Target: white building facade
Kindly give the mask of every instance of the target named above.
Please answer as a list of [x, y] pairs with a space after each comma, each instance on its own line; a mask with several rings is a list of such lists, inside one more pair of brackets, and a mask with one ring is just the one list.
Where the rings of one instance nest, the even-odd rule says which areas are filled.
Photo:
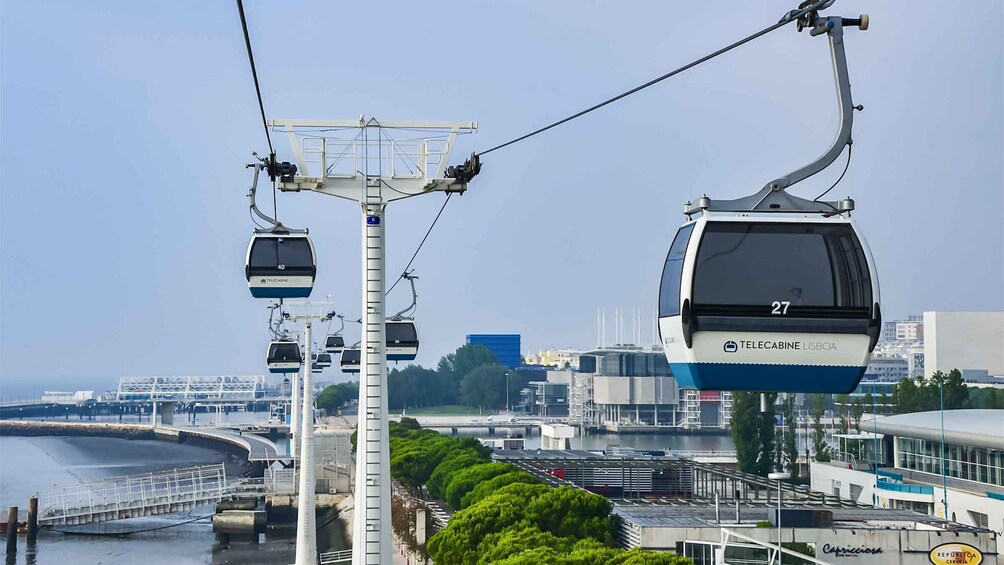
[[931, 377], [936, 370], [946, 373], [953, 370], [980, 372], [984, 371], [990, 375], [1004, 376], [1004, 316], [1004, 312], [952, 312], [937, 311], [924, 313], [924, 331], [925, 377]]
[[990, 529], [1004, 536], [1004, 410], [945, 410], [944, 460], [942, 454], [941, 412], [925, 412], [882, 417], [862, 425], [863, 430], [875, 430], [887, 456], [876, 469], [869, 461], [820, 463], [811, 463], [811, 489], [881, 507], [908, 509], [971, 526]]

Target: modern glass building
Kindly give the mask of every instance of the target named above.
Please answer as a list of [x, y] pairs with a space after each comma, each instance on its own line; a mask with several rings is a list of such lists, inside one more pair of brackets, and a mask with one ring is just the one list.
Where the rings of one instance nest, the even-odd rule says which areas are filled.
[[496, 357], [500, 364], [510, 369], [514, 368], [520, 365], [521, 361], [521, 338], [520, 334], [470, 334], [466, 336], [466, 343], [469, 345], [478, 344], [486, 346]]
[[[878, 433], [864, 441], [865, 455], [860, 461], [845, 460], [811, 464], [811, 485], [814, 490], [853, 499], [857, 502], [890, 508], [910, 509], [964, 524], [989, 529], [1004, 535], [1004, 410], [945, 410], [943, 427], [940, 411], [931, 411], [880, 417], [874, 422], [862, 422], [862, 429]], [[884, 447], [878, 459], [880, 468], [875, 469], [867, 448], [875, 441]]]

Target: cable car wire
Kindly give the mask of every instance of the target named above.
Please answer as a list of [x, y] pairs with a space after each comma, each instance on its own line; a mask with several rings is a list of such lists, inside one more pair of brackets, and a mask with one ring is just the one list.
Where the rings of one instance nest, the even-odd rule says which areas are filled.
[[[255, 89], [263, 126], [268, 144], [271, 163], [275, 163], [275, 152], [271, 140], [265, 112], [258, 78], [255, 64], [242, 0], [237, 0], [237, 4], [247, 51]], [[272, 181], [273, 189], [273, 213], [274, 217], [278, 218], [277, 207], [277, 189], [274, 177]]]
[[264, 110], [262, 97], [254, 59], [242, 0], [236, 0], [240, 18], [251, 70], [262, 120], [269, 148], [270, 155], [274, 155], [274, 151], [270, 137], [265, 111]]
[[847, 146], [848, 150], [848, 154], [844, 169], [841, 174], [831, 186], [825, 191], [813, 200], [817, 202], [827, 194], [841, 182], [849, 167], [851, 160], [853, 144], [850, 141]]
[[574, 114], [526, 134], [476, 154], [482, 156], [537, 135], [606, 106], [708, 61], [795, 21], [804, 15], [822, 8], [829, 0], [820, 0], [800, 10], [794, 10], [785, 15], [779, 22], [735, 42], [712, 53], [691, 62], [672, 71]]
[[453, 193], [448, 193], [443, 205], [437, 214], [434, 220], [403, 271], [401, 276], [395, 281], [391, 288], [386, 291], [385, 296], [390, 294], [400, 281], [404, 279], [413, 262], [434, 228], [448, 203]]

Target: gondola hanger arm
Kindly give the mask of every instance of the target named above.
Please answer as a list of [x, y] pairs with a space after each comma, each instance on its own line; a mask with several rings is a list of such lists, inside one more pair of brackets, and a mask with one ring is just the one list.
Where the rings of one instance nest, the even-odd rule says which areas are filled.
[[[267, 223], [272, 225], [272, 228], [260, 229], [255, 230], [256, 233], [273, 233], [306, 234], [310, 231], [306, 229], [295, 229], [289, 228], [284, 225], [278, 220], [267, 215], [258, 208], [256, 204], [256, 191], [260, 171], [267, 170], [271, 178], [275, 179], [277, 167], [274, 160], [274, 155], [267, 158], [261, 158], [256, 152], [252, 154], [259, 162], [246, 164], [246, 168], [251, 168], [254, 170], [253, 179], [248, 192], [249, 205], [253, 213], [259, 218]], [[282, 164], [292, 166], [292, 173], [295, 173], [296, 167], [287, 163]], [[280, 172], [280, 178], [285, 178]]]

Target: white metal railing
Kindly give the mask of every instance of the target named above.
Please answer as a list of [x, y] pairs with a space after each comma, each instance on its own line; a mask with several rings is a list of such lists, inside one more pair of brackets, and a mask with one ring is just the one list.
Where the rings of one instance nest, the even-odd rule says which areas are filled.
[[319, 554], [319, 560], [321, 565], [333, 565], [351, 562], [352, 558], [352, 549], [345, 549], [347, 550], [333, 551]]
[[292, 467], [287, 469], [268, 469], [268, 476], [271, 483], [271, 489], [274, 494], [285, 495], [290, 495], [295, 494], [297, 488], [295, 471]]
[[264, 479], [243, 479], [227, 481], [223, 464], [218, 464], [137, 475], [116, 477], [55, 488], [41, 497], [39, 519], [41, 524], [89, 523], [175, 512], [198, 505], [215, 502], [234, 495], [264, 495], [272, 491], [271, 481]]
[[302, 134], [299, 143], [306, 171], [301, 173], [321, 178], [338, 179], [354, 179], [365, 170], [368, 161], [371, 175], [375, 170], [383, 170], [383, 177], [403, 179], [420, 179], [434, 173], [439, 169], [444, 157], [452, 150], [448, 139], [393, 139], [381, 138], [365, 140], [361, 139], [347, 139]]
[[737, 452], [724, 450], [722, 451], [710, 450], [670, 450], [668, 455], [689, 459], [700, 457], [727, 458], [737, 458]]

